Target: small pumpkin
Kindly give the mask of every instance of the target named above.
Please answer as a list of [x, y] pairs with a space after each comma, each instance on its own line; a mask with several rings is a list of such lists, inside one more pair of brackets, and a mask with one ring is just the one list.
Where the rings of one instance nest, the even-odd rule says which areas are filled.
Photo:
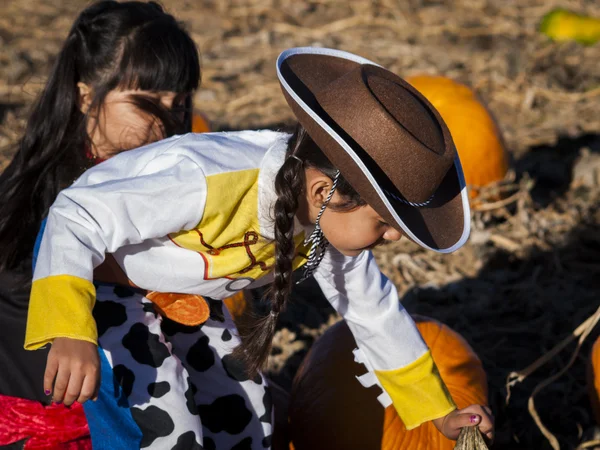
[[471, 189], [471, 198], [475, 197], [479, 189], [486, 185], [503, 179], [508, 169], [508, 157], [500, 131], [492, 115], [471, 89], [467, 86], [442, 76], [419, 75], [406, 78], [407, 82], [420, 92], [438, 111], [448, 127], [460, 157], [466, 182]]
[[545, 15], [540, 24], [539, 31], [555, 41], [559, 42], [572, 40], [585, 45], [592, 45], [600, 40], [600, 18], [592, 17], [580, 14], [561, 8], [556, 8]]
[[[326, 331], [313, 345], [294, 378], [290, 402], [289, 417], [292, 440], [295, 450], [375, 449], [388, 450], [406, 449], [415, 450], [453, 450], [455, 442], [444, 437], [430, 421], [413, 430], [407, 431], [392, 405], [384, 410], [376, 398], [382, 391], [378, 386], [364, 388], [355, 377], [366, 372], [365, 367], [354, 362], [353, 351], [356, 344], [345, 322], [338, 322]], [[420, 332], [430, 348], [438, 369], [458, 407], [462, 408], [472, 404], [487, 404], [487, 379], [480, 360], [466, 341], [457, 333], [442, 323], [428, 317], [414, 317]]]
[[588, 366], [588, 386], [591, 404], [594, 415], [598, 424], [600, 424], [600, 337], [599, 335], [592, 347], [591, 353]]
[[194, 112], [192, 116], [192, 132], [197, 133], [210, 132], [211, 130], [210, 124], [207, 118], [203, 114], [198, 112]]

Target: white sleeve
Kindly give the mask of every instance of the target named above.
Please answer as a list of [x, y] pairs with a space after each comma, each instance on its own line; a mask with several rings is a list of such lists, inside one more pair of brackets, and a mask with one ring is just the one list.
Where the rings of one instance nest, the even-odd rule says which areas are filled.
[[412, 319], [401, 304], [395, 286], [380, 271], [371, 252], [365, 252], [354, 258], [345, 257], [331, 247], [314, 275], [326, 297], [346, 321], [358, 345], [359, 361], [364, 363], [369, 372], [361, 382], [372, 382], [375, 378], [387, 395], [378, 397], [385, 406], [391, 402], [409, 431], [424, 422], [445, 416], [456, 408], [450, 393], [441, 378], [429, 350]]
[[371, 251], [365, 251], [355, 257], [346, 257], [330, 246], [314, 275], [328, 301], [346, 321], [360, 349], [375, 370], [393, 370], [409, 365], [423, 355], [428, 349], [412, 319], [400, 302], [395, 286], [380, 270]]
[[206, 182], [204, 174], [198, 164], [183, 153], [173, 152], [156, 152], [141, 149], [119, 155], [86, 172], [73, 186], [61, 192], [50, 209], [47, 225], [41, 245], [34, 276], [34, 280], [57, 275], [69, 275], [92, 281], [94, 268], [103, 261], [105, 253], [110, 253], [125, 245], [135, 244], [151, 238], [163, 237], [170, 233], [192, 228], [200, 222], [206, 197]]

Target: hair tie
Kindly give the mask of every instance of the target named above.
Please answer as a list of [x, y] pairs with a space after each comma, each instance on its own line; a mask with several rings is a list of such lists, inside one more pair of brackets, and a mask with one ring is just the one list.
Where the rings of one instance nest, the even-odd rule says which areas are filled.
[[292, 154], [288, 156], [288, 158], [292, 158], [297, 160], [298, 161], [302, 164], [303, 164], [303, 160], [302, 160], [297, 156], [293, 154]]

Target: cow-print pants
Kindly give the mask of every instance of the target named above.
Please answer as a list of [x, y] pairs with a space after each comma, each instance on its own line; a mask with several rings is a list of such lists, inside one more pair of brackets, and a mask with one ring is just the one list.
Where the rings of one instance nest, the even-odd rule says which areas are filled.
[[[114, 386], [119, 386], [120, 395], [115, 392], [115, 402], [127, 402], [130, 421], [140, 428], [136, 431], [141, 437], [140, 449], [202, 449], [237, 450], [270, 448], [272, 429], [272, 408], [271, 397], [265, 380], [261, 375], [248, 380], [240, 363], [231, 357], [232, 350], [240, 343], [231, 316], [221, 301], [208, 299], [211, 311], [209, 320], [201, 326], [191, 327], [178, 324], [157, 314], [152, 303], [140, 294], [128, 288], [101, 284], [97, 286], [97, 300], [94, 313], [98, 328], [99, 345], [112, 369]], [[118, 422], [121, 428], [127, 426], [124, 420]], [[94, 444], [94, 428], [90, 425]], [[120, 433], [116, 428], [112, 433]]]

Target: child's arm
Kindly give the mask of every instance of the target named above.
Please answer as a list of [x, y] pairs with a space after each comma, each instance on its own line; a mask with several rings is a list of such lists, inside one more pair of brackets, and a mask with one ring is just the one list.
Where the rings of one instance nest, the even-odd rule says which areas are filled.
[[[60, 194], [50, 211], [47, 225], [40, 249], [32, 286], [25, 344], [25, 349], [35, 349], [57, 340], [50, 351], [45, 378], [45, 390], [50, 391], [56, 376], [54, 399], [60, 401], [66, 389], [65, 404], [77, 398], [84, 399], [94, 395], [97, 383], [98, 358], [96, 349], [97, 333], [92, 311], [95, 300], [95, 290], [92, 283], [93, 269], [103, 261], [105, 253], [113, 252], [120, 247], [196, 226], [202, 216], [206, 191], [205, 177], [198, 164], [178, 152], [168, 153], [164, 151], [157, 153], [147, 149], [143, 152], [133, 151], [115, 157], [85, 174], [75, 185]], [[139, 161], [131, 159], [137, 155]]]
[[139, 243], [148, 239], [166, 236], [170, 233], [196, 226], [202, 215], [206, 190], [205, 176], [196, 163], [183, 155], [162, 153], [149, 160], [139, 158], [145, 163], [140, 169], [130, 156], [145, 156], [136, 150], [115, 157], [90, 171], [72, 187], [61, 192], [50, 211], [33, 278], [25, 345], [25, 349], [35, 349], [45, 345], [57, 337], [66, 337], [96, 343], [96, 327], [91, 313], [95, 300], [95, 291], [92, 281], [94, 268], [104, 260], [104, 254], [113, 252], [126, 245]]
[[457, 425], [454, 414], [456, 407], [440, 376], [429, 351], [412, 319], [400, 303], [396, 288], [379, 270], [371, 252], [365, 252], [354, 258], [344, 257], [331, 247], [314, 275], [332, 305], [344, 318], [353, 334], [359, 349], [372, 367], [380, 383], [389, 395], [399, 415], [408, 429], [415, 428], [423, 422], [446, 417], [452, 418], [450, 425]]

